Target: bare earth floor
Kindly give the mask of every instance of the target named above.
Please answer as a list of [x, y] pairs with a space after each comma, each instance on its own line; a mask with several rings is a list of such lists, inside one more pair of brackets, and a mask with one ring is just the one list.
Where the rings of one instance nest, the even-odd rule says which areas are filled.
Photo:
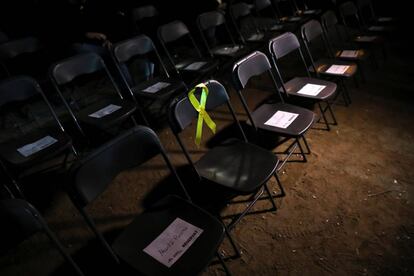
[[[246, 216], [235, 228], [233, 234], [243, 253], [241, 258], [226, 262], [234, 275], [414, 275], [414, 95], [412, 59], [404, 57], [406, 46], [398, 43], [388, 43], [388, 60], [379, 59], [381, 68], [374, 70], [367, 65], [367, 81], [356, 88], [353, 82], [348, 83], [353, 101], [349, 107], [340, 104], [333, 106], [339, 123], [329, 131], [311, 129], [307, 136], [312, 150], [307, 163], [289, 162], [281, 174], [281, 179], [287, 196], [277, 199], [278, 211]], [[67, 197], [60, 189], [60, 180], [32, 184], [54, 192], [49, 195], [33, 198], [33, 202], [41, 210], [52, 229], [68, 248], [87, 275], [133, 275], [132, 273], [115, 268]], [[142, 169], [134, 170], [121, 174], [104, 194], [88, 208], [100, 228], [110, 236], [112, 231], [128, 223], [142, 208], [143, 203], [166, 175], [166, 171], [160, 159], [156, 158]], [[0, 275], [70, 275], [70, 269], [42, 235], [37, 235], [0, 259]], [[170, 130], [165, 127], [157, 131], [176, 167], [184, 164], [185, 160]], [[230, 122], [230, 115], [223, 112], [213, 114], [220, 130]], [[222, 268], [218, 265], [211, 265], [203, 275], [224, 275]], [[232, 90], [231, 100], [237, 111], [240, 119], [244, 119], [240, 102]], [[252, 104], [259, 101], [262, 93], [253, 85], [249, 100]], [[183, 133], [189, 145], [193, 145], [194, 131]], [[224, 210], [223, 214], [241, 210], [241, 206], [232, 205]], [[232, 253], [226, 240], [220, 250], [227, 256]], [[192, 147], [194, 158], [207, 149]], [[256, 204], [255, 209], [267, 208], [269, 202], [263, 201]], [[206, 129], [203, 139], [207, 141], [210, 134]]]

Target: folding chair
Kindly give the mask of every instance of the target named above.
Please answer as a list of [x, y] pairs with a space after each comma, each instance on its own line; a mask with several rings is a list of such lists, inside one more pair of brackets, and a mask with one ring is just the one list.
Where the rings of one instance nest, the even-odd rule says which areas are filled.
[[382, 48], [384, 56], [386, 58], [384, 39], [379, 33], [380, 33], [384, 30], [380, 29], [380, 30], [374, 28], [370, 30], [364, 26], [359, 16], [357, 8], [353, 2], [349, 1], [341, 4], [338, 9], [343, 23], [345, 27], [347, 38], [364, 47], [377, 48]]
[[[67, 134], [51, 105], [37, 82], [32, 78], [25, 76], [19, 76], [3, 80], [0, 84], [1, 135], [0, 150], [0, 164], [11, 181], [18, 196], [25, 198], [19, 184], [22, 178], [46, 170], [64, 166], [70, 154], [78, 155], [72, 144], [72, 140]], [[58, 163], [58, 159], [64, 159]]]
[[[145, 122], [147, 121], [143, 111], [137, 103], [125, 99], [101, 57], [94, 53], [87, 53], [70, 57], [53, 65], [50, 70], [50, 78], [55, 89], [62, 100], [70, 116], [83, 137], [88, 137], [88, 130], [98, 130], [102, 133], [107, 132], [114, 128], [118, 128], [129, 119], [136, 125], [133, 114], [137, 109]], [[91, 80], [97, 73], [100, 81], [109, 81], [111, 85], [104, 89], [97, 87], [90, 87]], [[103, 77], [99, 74], [103, 74]]]
[[[221, 106], [226, 105], [230, 112], [239, 130], [243, 140], [233, 138], [209, 150], [202, 156], [197, 161], [193, 161], [180, 135], [197, 118], [199, 114], [190, 101], [188, 96], [175, 102], [171, 107], [170, 116], [170, 124], [177, 140], [182, 149], [187, 160], [196, 173], [200, 181], [210, 184], [214, 184], [223, 187], [233, 195], [250, 195], [250, 201], [245, 209], [239, 214], [232, 216], [232, 221], [227, 225], [230, 231], [250, 210], [261, 197], [264, 191], [273, 207], [267, 211], [276, 210], [276, 206], [271, 193], [267, 185], [269, 179], [274, 176], [277, 184], [281, 192], [279, 196], [284, 196], [285, 194], [277, 175], [276, 170], [280, 160], [271, 152], [249, 143], [237, 119], [224, 86], [215, 80], [211, 80], [203, 84], [208, 90], [208, 96], [205, 106], [205, 110], [209, 112]], [[200, 98], [200, 93], [195, 96]]]
[[[305, 98], [317, 102], [318, 106], [327, 129], [330, 130], [330, 125], [325, 115], [326, 111], [329, 111], [334, 125], [338, 124], [330, 105], [329, 100], [335, 96], [337, 87], [336, 83], [316, 78], [312, 78], [309, 71], [298, 39], [293, 33], [285, 33], [269, 41], [269, 50], [271, 54], [274, 67], [281, 85], [282, 92], [288, 97], [291, 96]], [[289, 54], [298, 51], [302, 62], [307, 73], [307, 77], [295, 77], [289, 81], [285, 82], [278, 65], [278, 60], [279, 60]], [[325, 108], [322, 107], [321, 102], [325, 102]]]
[[259, 47], [263, 42], [267, 42], [268, 37], [262, 31], [266, 27], [260, 27], [258, 23], [252, 13], [253, 7], [244, 2], [241, 2], [230, 5], [230, 16], [232, 20], [233, 24], [243, 43], [259, 43]]
[[[346, 85], [345, 84], [344, 80], [352, 78], [356, 81], [355, 76], [357, 69], [357, 64], [350, 62], [332, 58], [332, 54], [326, 40], [321, 24], [315, 20], [311, 20], [301, 26], [301, 34], [303, 42], [311, 64], [309, 71], [319, 77], [328, 77], [339, 81], [343, 89], [343, 94], [348, 101], [344, 101], [347, 105], [351, 103], [351, 99]], [[316, 55], [316, 48], [318, 45], [322, 44], [320, 49]], [[328, 53], [328, 57], [322, 57], [321, 52]]]
[[[83, 276], [83, 273], [54, 234], [50, 229], [40, 213], [31, 204], [24, 200], [20, 199], [4, 199], [0, 201], [0, 219], [2, 223], [2, 234], [0, 239], [1, 249], [5, 251], [11, 249], [19, 243], [27, 239], [38, 232], [43, 232], [53, 244], [62, 256], [71, 266], [76, 274]], [[26, 272], [31, 275], [34, 271], [28, 272]]]
[[135, 8], [131, 10], [131, 15], [132, 25], [134, 29], [136, 34], [145, 34], [149, 36], [154, 40], [156, 36], [156, 28], [159, 24], [159, 13], [155, 6], [151, 5], [146, 5]]
[[[71, 183], [68, 188], [70, 198], [100, 242], [117, 263], [121, 260], [144, 275], [196, 275], [206, 268], [215, 254], [222, 261], [221, 256], [216, 253], [224, 235], [224, 228], [222, 223], [212, 216], [192, 203], [183, 185], [165, 152], [156, 134], [149, 128], [142, 126], [136, 126], [97, 149], [74, 165], [70, 171]], [[120, 172], [137, 167], [153, 157], [160, 154], [170, 171], [188, 199], [183, 199], [175, 195], [168, 196], [136, 217], [121, 233], [110, 246], [85, 209], [90, 204], [103, 193], [111, 182]], [[222, 262], [224, 269], [228, 272], [224, 262]], [[178, 243], [179, 249], [173, 245]]]
[[[255, 130], [258, 135], [268, 135], [275, 134], [285, 138], [279, 144], [281, 144], [293, 138], [294, 142], [290, 144], [286, 150], [287, 155], [280, 166], [278, 167], [278, 171], [282, 168], [297, 148], [299, 147], [304, 162], [307, 161], [305, 153], [300, 142], [300, 138], [302, 138], [309, 153], [310, 149], [305, 138], [305, 134], [315, 121], [315, 113], [307, 109], [285, 103], [277, 85], [276, 80], [273, 74], [271, 65], [268, 59], [264, 53], [256, 51], [237, 62], [233, 68], [233, 74], [234, 84], [249, 120], [248, 122]], [[260, 104], [252, 113], [243, 95], [246, 86], [252, 77], [267, 74], [269, 75], [274, 86], [274, 94], [279, 101], [275, 103], [270, 103], [270, 100], [275, 101], [274, 97], [271, 97], [267, 103]]]
[[140, 35], [115, 44], [113, 48], [113, 55], [115, 59], [123, 81], [125, 85], [133, 97], [138, 102], [144, 99], [150, 102], [148, 106], [156, 102], [161, 102], [161, 108], [168, 106], [167, 102], [172, 96], [176, 96], [183, 91], [186, 87], [183, 81], [177, 78], [171, 77], [166, 68], [155, 46], [150, 38], [144, 35]]
[[[197, 25], [199, 29], [202, 39], [212, 58], [213, 57], [220, 57], [235, 58], [243, 54], [246, 46], [243, 43], [243, 41], [239, 42], [235, 39], [230, 30], [226, 22], [225, 15], [220, 11], [210, 11], [198, 15], [197, 20]], [[239, 37], [242, 37], [241, 34], [237, 33]]]
[[371, 0], [356, 0], [355, 4], [356, 4], [358, 11], [359, 17], [363, 26], [369, 31], [388, 32], [393, 31], [394, 28], [390, 25], [395, 19], [391, 17], [377, 17], [374, 7]]
[[218, 60], [205, 57], [195, 42], [190, 32], [185, 24], [180, 21], [174, 21], [167, 24], [160, 26], [157, 31], [159, 39], [171, 64], [178, 75], [182, 75], [187, 85], [190, 86], [204, 78], [209, 78], [216, 73], [220, 65]]
[[[326, 35], [327, 41], [332, 53], [336, 58], [344, 60], [356, 62], [358, 66], [362, 67], [363, 62], [370, 56], [368, 51], [359, 47], [353, 43], [346, 43], [342, 34], [341, 36], [341, 29], [339, 25], [338, 19], [334, 11], [329, 10], [322, 14], [321, 19], [321, 23], [324, 31]], [[363, 74], [363, 70], [361, 70], [361, 76], [365, 79]], [[372, 59], [374, 65], [376, 60]]]
[[36, 56], [43, 48], [43, 46], [37, 37], [26, 37], [13, 40], [7, 40], [0, 44], [0, 61], [6, 76], [17, 75], [25, 74], [25, 75], [29, 74], [34, 77], [38, 77], [43, 78], [39, 75], [39, 71], [40, 72], [44, 73], [40, 65], [41, 65], [40, 59]]

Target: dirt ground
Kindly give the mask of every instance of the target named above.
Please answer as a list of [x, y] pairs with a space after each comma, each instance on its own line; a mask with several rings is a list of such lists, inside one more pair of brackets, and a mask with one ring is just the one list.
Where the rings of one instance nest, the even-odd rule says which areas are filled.
[[[353, 101], [349, 107], [338, 104], [334, 108], [339, 124], [328, 131], [313, 129], [309, 131], [307, 137], [312, 150], [307, 163], [293, 162], [287, 164], [280, 177], [286, 192], [286, 197], [277, 199], [278, 211], [246, 216], [235, 228], [233, 234], [243, 253], [241, 258], [227, 261], [230, 270], [235, 275], [414, 275], [414, 100], [412, 57], [405, 56], [409, 46], [399, 41], [388, 44], [388, 58], [384, 61], [380, 58], [380, 68], [374, 71], [369, 65], [366, 69], [367, 81], [356, 88], [353, 82], [348, 83]], [[112, 267], [110, 260], [96, 242], [95, 238], [60, 187], [61, 179], [51, 182], [32, 183], [38, 188], [42, 186], [52, 192], [32, 199], [35, 205], [41, 210], [50, 226], [70, 251], [87, 275], [132, 275], [132, 273]], [[156, 158], [143, 168], [126, 172], [119, 176], [105, 193], [88, 208], [100, 228], [110, 237], [114, 230], [126, 224], [139, 211], [167, 174], [160, 158]], [[42, 235], [36, 235], [0, 259], [0, 275], [70, 275], [70, 269]], [[173, 162], [178, 167], [186, 162], [171, 132], [166, 126], [157, 131]], [[223, 111], [214, 115], [220, 131], [230, 123], [230, 116]], [[203, 275], [224, 275], [221, 265], [211, 265]], [[240, 118], [244, 119], [241, 106], [232, 89], [231, 100]], [[258, 102], [264, 94], [252, 86], [250, 103]], [[188, 145], [193, 145], [194, 132], [192, 130], [183, 134]], [[208, 149], [192, 147], [192, 154], [195, 158]], [[254, 207], [258, 210], [269, 207], [269, 202], [261, 201]], [[224, 255], [232, 254], [226, 240], [221, 249]], [[231, 213], [242, 208], [231, 205], [222, 212]], [[205, 131], [204, 139], [208, 141], [209, 132]], [[276, 186], [271, 182], [270, 186], [276, 190]]]

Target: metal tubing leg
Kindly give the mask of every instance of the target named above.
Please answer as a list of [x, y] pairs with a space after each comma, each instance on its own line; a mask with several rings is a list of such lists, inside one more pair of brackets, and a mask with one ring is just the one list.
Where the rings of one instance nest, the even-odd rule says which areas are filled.
[[220, 262], [227, 276], [231, 276], [232, 275], [228, 269], [227, 266], [224, 261], [221, 255], [219, 254], [221, 253], [216, 252], [216, 255]]
[[277, 210], [277, 208], [276, 203], [275, 203], [272, 195], [267, 185], [267, 182], [264, 186], [264, 187], [266, 191], [269, 196], [269, 199], [271, 203], [273, 208], [270, 210], [275, 211]]
[[307, 154], [311, 154], [311, 150], [309, 145], [305, 137], [305, 135], [302, 135], [301, 137], [304, 142], [305, 146], [307, 150]]
[[263, 189], [261, 189], [256, 195], [255, 199], [250, 203], [242, 213], [238, 215], [230, 222], [228, 226], [227, 226], [229, 231], [231, 231], [234, 226], [240, 221], [242, 217], [246, 215], [257, 201], [261, 196], [263, 193]]
[[329, 124], [325, 115], [325, 113], [320, 103], [321, 102], [318, 102], [318, 106], [320, 110], [321, 114], [326, 126], [327, 130], [330, 131], [330, 127]]
[[224, 227], [226, 236], [227, 236], [231, 245], [232, 246], [235, 253], [235, 257], [238, 258], [241, 256], [241, 253], [236, 243], [231, 235], [231, 234], [228, 228], [224, 224], [223, 222]]
[[336, 118], [329, 102], [327, 101], [326, 100], [327, 110], [329, 110], [329, 112], [331, 116], [331, 117], [333, 120], [333, 125], [337, 125], [338, 124]]
[[301, 152], [302, 157], [303, 155], [303, 161], [306, 162], [307, 162], [307, 159], [302, 147], [301, 143], [300, 145], [300, 140], [297, 138], [295, 138], [299, 147], [299, 148]]

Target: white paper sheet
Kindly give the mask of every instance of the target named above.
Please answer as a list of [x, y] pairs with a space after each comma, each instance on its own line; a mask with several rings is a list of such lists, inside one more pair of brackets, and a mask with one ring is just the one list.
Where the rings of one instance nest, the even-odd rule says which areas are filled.
[[341, 75], [345, 73], [350, 66], [346, 65], [331, 65], [325, 72], [330, 74], [334, 74]]
[[307, 84], [301, 88], [297, 93], [300, 94], [314, 96], [318, 95], [326, 86], [325, 85]]
[[316, 13], [316, 10], [307, 10], [303, 12], [303, 14], [308, 15]]
[[159, 82], [157, 83], [152, 85], [148, 87], [141, 91], [149, 93], [155, 93], [166, 87], [167, 87], [171, 84], [167, 82]]
[[350, 58], [354, 58], [358, 56], [358, 50], [343, 50], [340, 55], [340, 57]]
[[256, 41], [261, 39], [265, 36], [262, 34], [255, 34], [251, 35], [247, 40], [250, 41]]
[[188, 65], [184, 68], [184, 70], [193, 71], [199, 70], [202, 67], [206, 64], [208, 63], [206, 62], [195, 62], [193, 63], [192, 63]]
[[383, 31], [385, 28], [382, 26], [372, 26], [367, 29], [370, 31]]
[[299, 114], [282, 111], [277, 111], [272, 117], [265, 122], [265, 125], [268, 125], [280, 128], [286, 128], [297, 118]]
[[290, 17], [290, 19], [289, 17], [287, 21], [292, 22], [300, 21], [301, 19], [301, 17]]
[[393, 18], [391, 17], [380, 17], [379, 19], [378, 17], [378, 22], [389, 22], [393, 20]]
[[46, 136], [32, 143], [23, 146], [17, 149], [18, 152], [25, 157], [27, 157], [48, 147], [53, 144], [57, 142], [58, 140], [50, 136]]
[[234, 46], [232, 47], [224, 47], [215, 51], [216, 54], [226, 55], [231, 54], [239, 50], [241, 48], [238, 46]]
[[377, 40], [377, 36], [360, 36], [358, 37], [357, 37], [356, 41], [363, 42], [370, 42], [375, 40], [376, 38]]
[[89, 117], [97, 118], [101, 118], [110, 114], [122, 108], [121, 107], [121, 106], [111, 104], [91, 114], [89, 114]]
[[203, 232], [203, 230], [177, 217], [162, 233], [145, 248], [144, 247], [143, 251], [148, 254], [161, 263], [169, 268], [185, 253]]

